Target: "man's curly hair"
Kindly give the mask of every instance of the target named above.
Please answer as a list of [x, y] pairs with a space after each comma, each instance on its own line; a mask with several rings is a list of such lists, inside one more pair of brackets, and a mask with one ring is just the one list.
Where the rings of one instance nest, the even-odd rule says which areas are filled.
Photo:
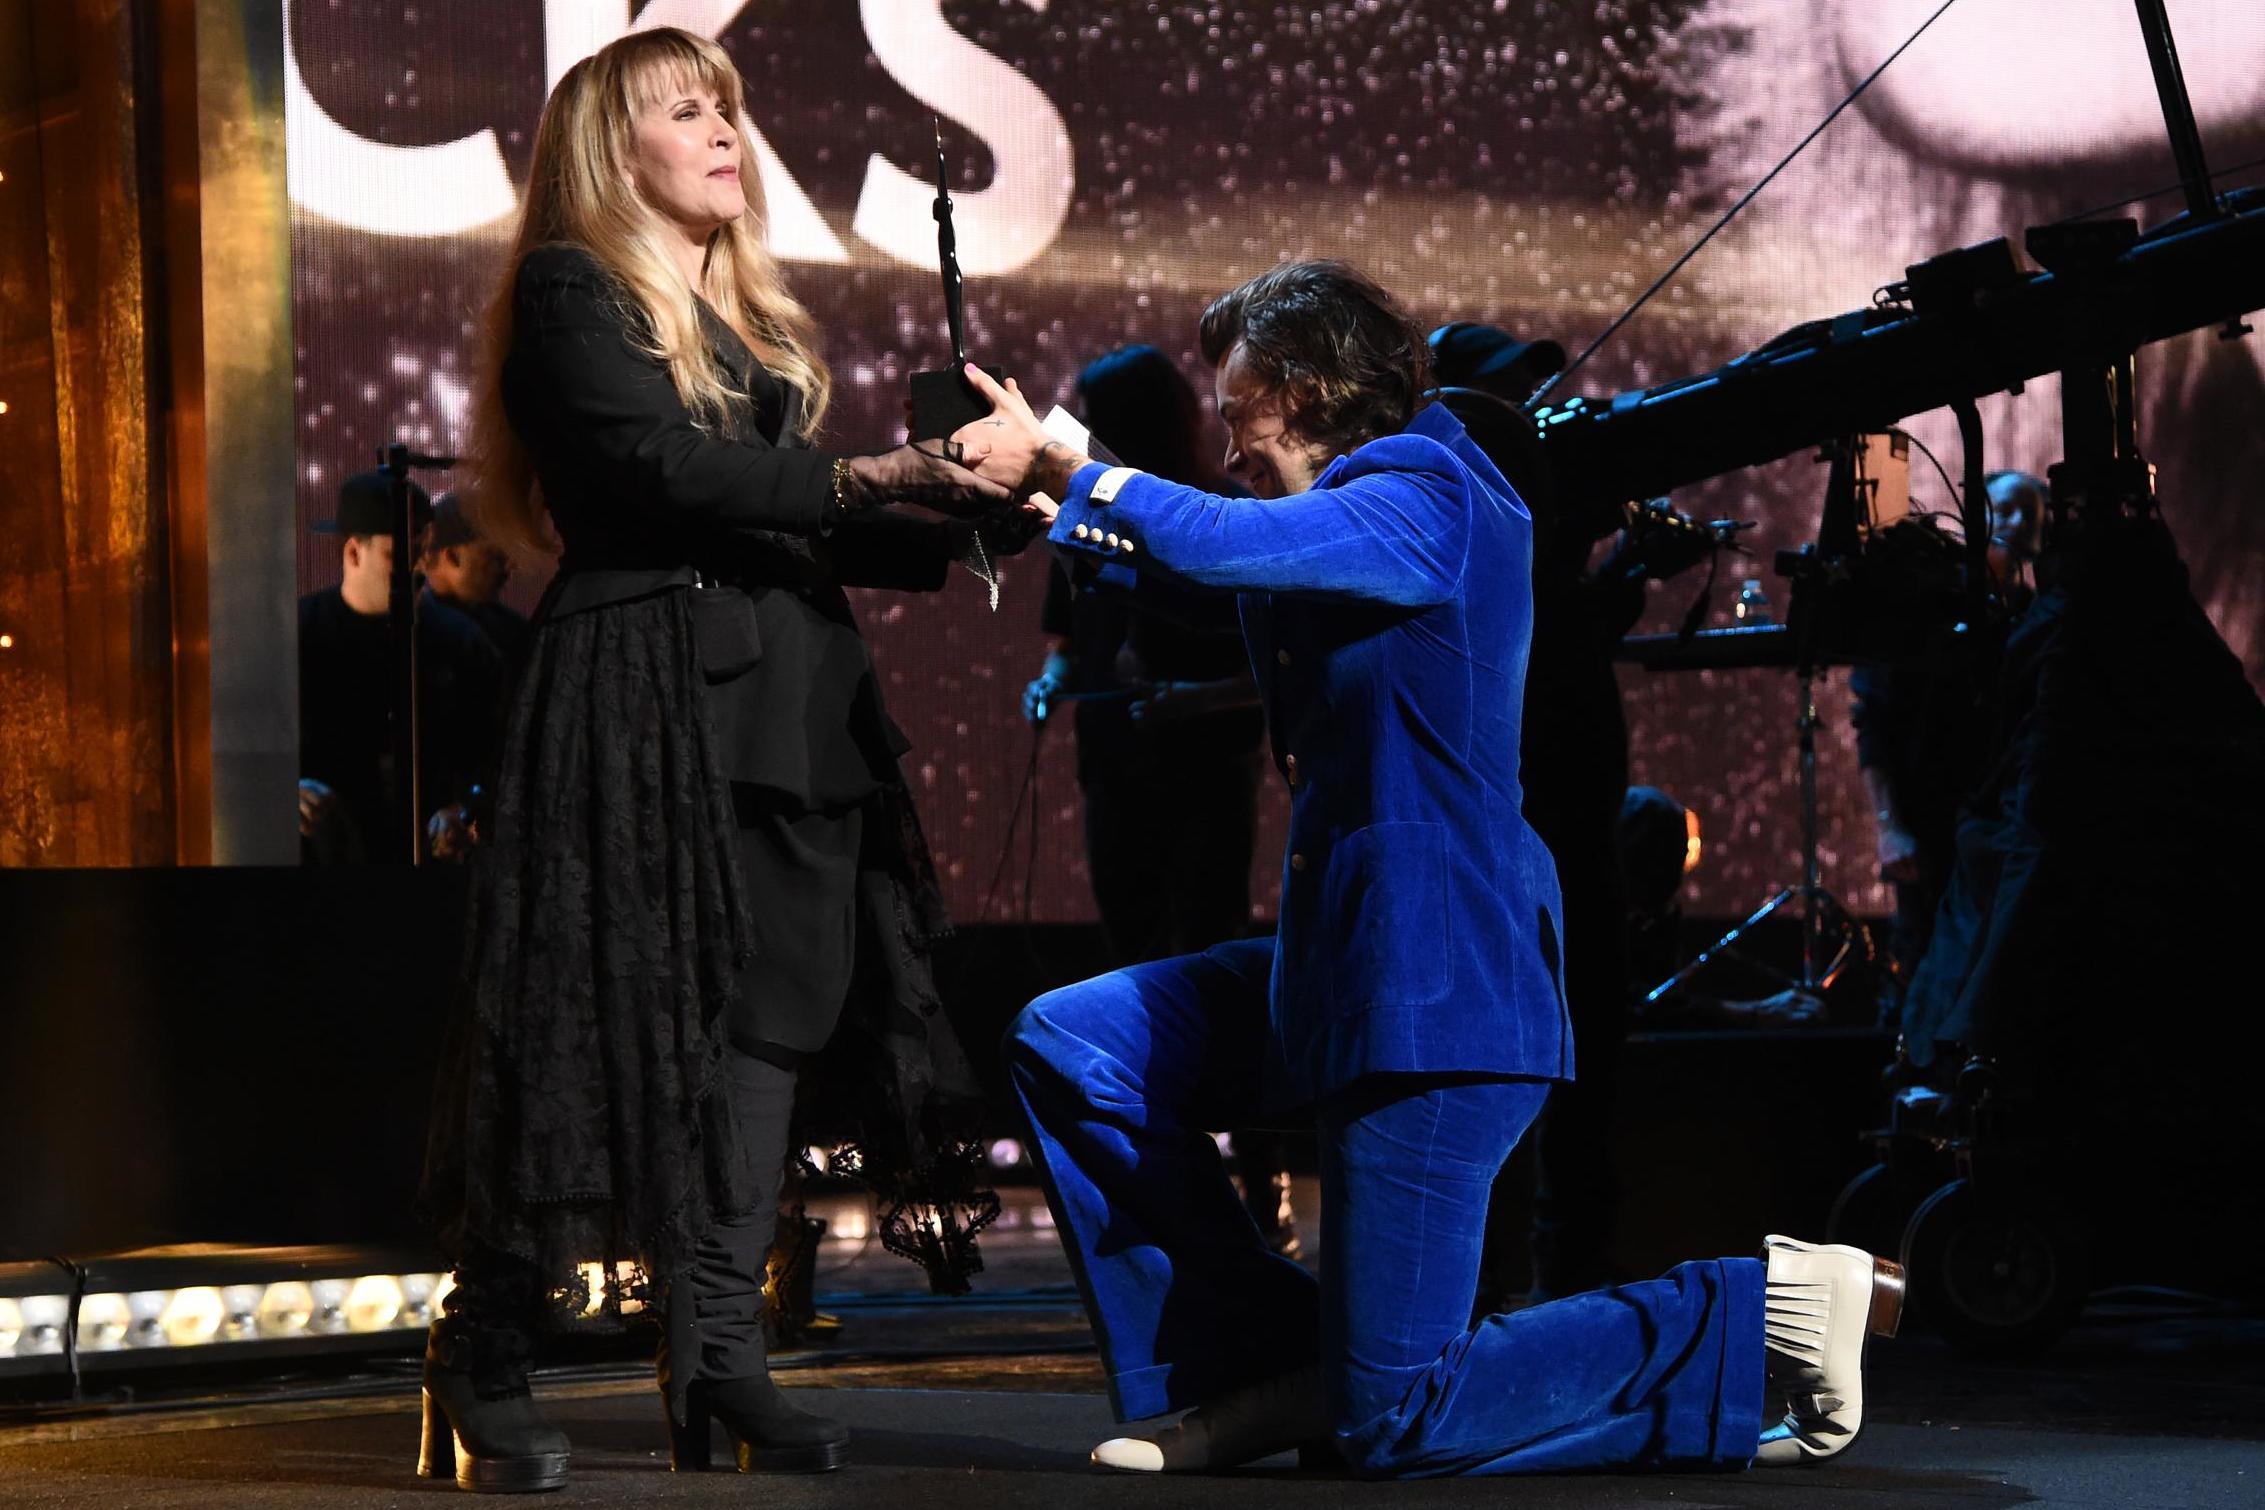
[[1404, 429], [1430, 385], [1430, 358], [1424, 332], [1392, 296], [1357, 269], [1338, 261], [1285, 262], [1214, 300], [1199, 320], [1200, 347], [1206, 360], [1216, 367], [1239, 341], [1256, 376], [1280, 399], [1285, 425], [1296, 436], [1344, 454], [1371, 439]]

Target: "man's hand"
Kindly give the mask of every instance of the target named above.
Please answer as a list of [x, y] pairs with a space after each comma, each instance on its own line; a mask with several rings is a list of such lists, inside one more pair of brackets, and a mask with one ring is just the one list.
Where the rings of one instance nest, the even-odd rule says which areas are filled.
[[1919, 880], [1918, 847], [1916, 839], [1898, 823], [1884, 818], [1879, 824], [1877, 835], [1877, 852], [1881, 879], [1898, 884], [1907, 884]]
[[298, 783], [299, 829], [302, 838], [312, 839], [334, 811], [337, 799], [334, 790], [326, 784], [310, 778], [301, 778]]
[[1071, 668], [1067, 657], [1057, 651], [1049, 654], [1040, 675], [1026, 686], [1022, 700], [1022, 712], [1025, 719], [1034, 725], [1043, 726], [1050, 716], [1053, 703], [1067, 687]]
[[958, 429], [949, 441], [962, 461], [985, 478], [1006, 486], [1019, 501], [1040, 493], [1051, 495], [1040, 517], [1050, 521], [1053, 516], [1052, 500], [1065, 492], [1070, 478], [1089, 458], [1047, 435], [1012, 378], [1003, 387], [970, 363], [963, 369], [969, 382], [993, 405], [992, 414]]
[[436, 860], [447, 861], [467, 859], [478, 837], [470, 812], [463, 804], [436, 810], [428, 821], [426, 832], [430, 855]]

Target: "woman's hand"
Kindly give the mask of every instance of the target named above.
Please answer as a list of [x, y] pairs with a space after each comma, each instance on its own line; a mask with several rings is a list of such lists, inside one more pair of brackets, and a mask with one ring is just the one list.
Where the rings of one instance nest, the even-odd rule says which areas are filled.
[[848, 500], [854, 506], [907, 502], [961, 518], [977, 518], [1009, 501], [1009, 488], [953, 460], [950, 443], [930, 442], [908, 443], [887, 452], [848, 459], [851, 486], [858, 495]]
[[[1003, 387], [970, 363], [963, 368], [968, 381], [994, 406], [991, 414], [956, 431], [950, 441], [964, 462], [984, 477], [1008, 487], [1019, 501], [1039, 492], [1058, 498], [1066, 489], [1071, 475], [1089, 459], [1062, 442], [1048, 437], [1012, 378]], [[1050, 520], [1053, 511], [1049, 507], [1039, 515]]]

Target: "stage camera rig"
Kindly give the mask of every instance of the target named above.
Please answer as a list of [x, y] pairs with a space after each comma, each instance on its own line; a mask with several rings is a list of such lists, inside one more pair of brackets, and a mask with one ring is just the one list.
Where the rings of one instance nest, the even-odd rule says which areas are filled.
[[[1801, 989], [1817, 989], [1837, 967], [1821, 964], [1824, 923], [1840, 907], [1821, 886], [1817, 862], [1814, 675], [1823, 664], [1919, 654], [1946, 634], [1968, 638], [2003, 618], [1991, 597], [1983, 431], [1976, 400], [2059, 373], [2064, 458], [2049, 469], [2053, 525], [2154, 514], [2154, 475], [2138, 447], [2134, 357], [2139, 347], [2215, 325], [2227, 339], [2250, 333], [2241, 317], [2265, 305], [2265, 189], [2214, 192], [2162, 0], [2134, 0], [2186, 205], [2181, 214], [2143, 233], [2132, 219], [2066, 221], [2032, 228], [2023, 239], [2033, 270], [2005, 238], [1946, 252], [1913, 266], [1872, 306], [1801, 324], [1715, 370], [1602, 400], [1573, 397], [1533, 408], [1565, 526], [1594, 541], [1632, 521], [1631, 501], [1816, 447], [1835, 463], [1817, 542], [1778, 560], [1793, 589], [1785, 628], [1662, 635], [1628, 642], [1629, 657], [1649, 666], [1785, 665], [1799, 674], [1804, 877], [1652, 994], [1657, 999], [1774, 909], [1798, 898], [1804, 914]], [[1957, 417], [1963, 449], [1961, 562], [1897, 560], [1855, 528], [1862, 440], [1909, 416], [1943, 407]]]

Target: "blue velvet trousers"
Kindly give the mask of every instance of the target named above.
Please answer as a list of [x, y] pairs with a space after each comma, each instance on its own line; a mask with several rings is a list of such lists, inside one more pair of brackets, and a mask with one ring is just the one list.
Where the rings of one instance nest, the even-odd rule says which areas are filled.
[[1131, 1421], [1197, 1405], [1236, 1387], [1318, 1361], [1324, 1370], [1337, 1445], [1354, 1471], [1376, 1477], [1569, 1471], [1632, 1467], [1741, 1468], [1756, 1450], [1763, 1393], [1763, 1267], [1752, 1258], [1685, 1263], [1658, 1280], [1596, 1291], [1469, 1324], [1491, 1182], [1546, 1098], [1544, 1081], [1446, 1076], [1373, 1077], [1326, 1101], [1315, 1112], [1322, 1161], [1322, 1277], [1269, 1252], [1231, 1185], [1209, 1130], [1242, 1124], [1254, 1114], [1266, 1044], [1271, 939], [1124, 969], [1038, 998], [1017, 1019], [1005, 1043], [1010, 1075], [1030, 1121], [1049, 1200], [1096, 1330], [1117, 1417]]

